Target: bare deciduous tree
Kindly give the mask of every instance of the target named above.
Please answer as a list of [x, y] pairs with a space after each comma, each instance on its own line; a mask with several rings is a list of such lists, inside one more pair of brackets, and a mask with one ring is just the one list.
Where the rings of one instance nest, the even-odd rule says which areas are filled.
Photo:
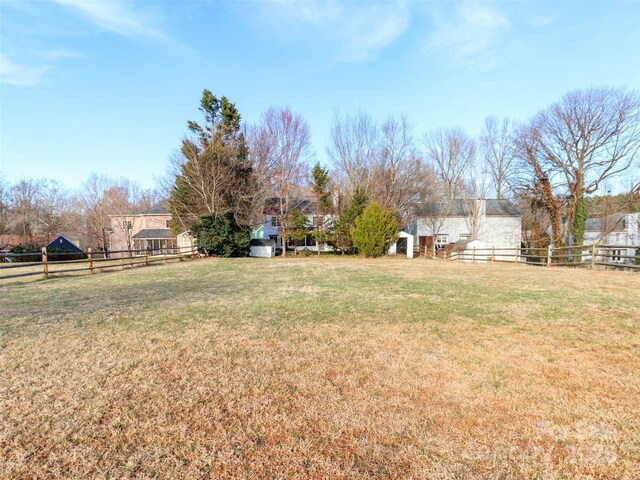
[[476, 145], [474, 140], [461, 129], [457, 128], [442, 128], [426, 133], [424, 140], [427, 156], [431, 162], [441, 181], [445, 200], [450, 201], [460, 195], [460, 189], [466, 171], [473, 162], [476, 152]]
[[50, 180], [42, 182], [38, 199], [37, 213], [38, 225], [38, 230], [46, 236], [47, 242], [51, 241], [55, 235], [68, 231], [71, 225], [71, 213], [69, 208], [71, 200], [69, 194], [61, 183], [57, 181]]
[[276, 198], [277, 206], [273, 213], [281, 224], [280, 233], [283, 244], [283, 256], [286, 255], [286, 245], [288, 233], [292, 226], [289, 221], [292, 217], [289, 213], [291, 209], [290, 203], [294, 196], [299, 194], [308, 176], [308, 168], [307, 161], [310, 155], [311, 141], [309, 126], [303, 117], [287, 108], [270, 108], [263, 113], [258, 137], [263, 139], [263, 153], [265, 157], [265, 175], [264, 179], [268, 181], [268, 191]]
[[427, 178], [429, 171], [416, 148], [410, 125], [407, 118], [403, 116], [398, 119], [390, 116], [380, 127], [377, 153], [372, 173], [372, 178], [369, 196], [371, 200], [394, 212], [402, 225], [406, 225], [416, 206], [425, 200], [427, 194], [425, 186], [429, 183]]
[[480, 138], [480, 144], [483, 158], [488, 168], [496, 193], [496, 198], [501, 199], [505, 195], [506, 191], [509, 187], [513, 171], [515, 155], [514, 142], [514, 127], [512, 122], [507, 118], [500, 120], [495, 117], [491, 116], [486, 118], [485, 123]]
[[34, 236], [38, 231], [38, 202], [42, 189], [43, 182], [40, 180], [24, 179], [11, 186], [9, 193], [9, 205], [10, 217], [9, 228], [15, 233], [22, 236], [23, 242], [33, 244], [34, 242]]
[[640, 98], [637, 93], [621, 89], [600, 88], [571, 92], [545, 110], [536, 115], [521, 132], [517, 141], [519, 156], [526, 168], [525, 172], [550, 216], [553, 243], [560, 247], [566, 245], [571, 231], [574, 244], [582, 244], [586, 218], [584, 196], [596, 192], [603, 182], [624, 172], [633, 164], [640, 148]]
[[[8, 217], [7, 216], [8, 207], [7, 190], [6, 184], [4, 178], [0, 176], [0, 235], [3, 235], [7, 230]], [[0, 243], [0, 249], [2, 246]]]
[[347, 115], [343, 117], [336, 110], [331, 130], [330, 145], [327, 149], [327, 154], [332, 161], [336, 172], [345, 182], [349, 190], [348, 194], [351, 195], [359, 188], [369, 195], [372, 173], [377, 152], [377, 128], [372, 119], [365, 112], [359, 112], [354, 115]]
[[432, 232], [433, 238], [432, 247], [435, 255], [435, 239], [440, 233], [452, 208], [456, 207], [456, 201], [462, 197], [465, 184], [465, 177], [474, 162], [476, 151], [475, 141], [459, 128], [442, 128], [430, 132], [425, 135], [424, 140], [427, 158], [436, 174], [437, 178], [437, 187], [433, 191], [425, 216], [428, 220], [429, 227]]

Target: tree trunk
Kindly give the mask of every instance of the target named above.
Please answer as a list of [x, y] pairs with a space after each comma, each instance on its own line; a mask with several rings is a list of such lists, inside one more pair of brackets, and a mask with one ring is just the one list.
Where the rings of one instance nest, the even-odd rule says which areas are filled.
[[581, 192], [577, 200], [572, 225], [572, 234], [573, 240], [572, 244], [579, 248], [574, 249], [574, 255], [571, 260], [579, 262], [582, 260], [578, 254], [581, 252], [582, 245], [584, 242], [584, 235], [586, 227], [586, 220], [587, 218], [585, 202], [583, 193]]

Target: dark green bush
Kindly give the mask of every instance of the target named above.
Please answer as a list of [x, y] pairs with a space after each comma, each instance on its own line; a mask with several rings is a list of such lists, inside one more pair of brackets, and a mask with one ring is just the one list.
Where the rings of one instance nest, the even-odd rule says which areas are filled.
[[222, 216], [215, 218], [209, 215], [201, 217], [199, 221], [192, 226], [191, 233], [196, 239], [196, 244], [199, 250], [210, 255], [225, 257], [239, 257], [249, 255], [250, 239], [250, 233], [239, 226], [231, 212]]

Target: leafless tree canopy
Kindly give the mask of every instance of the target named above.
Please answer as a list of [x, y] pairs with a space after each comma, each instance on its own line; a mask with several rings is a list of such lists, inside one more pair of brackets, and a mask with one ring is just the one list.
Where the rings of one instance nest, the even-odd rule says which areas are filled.
[[374, 121], [365, 113], [361, 111], [353, 115], [342, 116], [336, 110], [331, 130], [330, 144], [327, 149], [327, 153], [330, 159], [336, 167], [336, 171], [345, 181], [351, 196], [358, 187], [368, 194], [371, 182], [371, 175], [376, 158], [378, 133]]
[[480, 143], [483, 159], [486, 164], [489, 173], [495, 190], [496, 198], [503, 198], [510, 185], [513, 174], [515, 153], [514, 145], [515, 137], [515, 131], [513, 123], [507, 118], [500, 120], [496, 117], [491, 116], [486, 119], [480, 138]]
[[[517, 153], [523, 167], [520, 182], [544, 207], [550, 217], [552, 230], [552, 241], [559, 245], [565, 245], [578, 207], [584, 196], [596, 192], [603, 182], [629, 169], [635, 163], [640, 145], [640, 100], [637, 93], [619, 89], [591, 89], [569, 93], [559, 101], [537, 115], [520, 131], [516, 141]], [[562, 225], [562, 215], [566, 219]]]
[[305, 119], [299, 114], [293, 112], [288, 108], [272, 108], [264, 112], [258, 129], [253, 133], [255, 162], [262, 172], [261, 178], [265, 185], [267, 196], [274, 197], [277, 202], [277, 208], [271, 213], [276, 216], [281, 224], [281, 235], [285, 242], [290, 229], [288, 223], [290, 207], [290, 201], [296, 196], [300, 195], [307, 181], [309, 168], [308, 163], [311, 153], [311, 138], [309, 126]]
[[451, 201], [460, 195], [465, 174], [475, 161], [476, 149], [476, 142], [460, 128], [440, 128], [427, 133], [424, 138], [424, 142], [427, 158], [432, 164], [442, 184], [442, 192], [445, 200]]
[[369, 198], [384, 207], [396, 213], [401, 225], [408, 223], [411, 215], [418, 204], [425, 201], [433, 187], [432, 170], [427, 167], [415, 145], [411, 125], [405, 116], [398, 118], [390, 117], [380, 126], [375, 158], [371, 171], [371, 184], [369, 190]]
[[7, 190], [6, 183], [3, 177], [0, 176], [0, 235], [2, 235], [7, 231], [8, 217], [8, 207]]

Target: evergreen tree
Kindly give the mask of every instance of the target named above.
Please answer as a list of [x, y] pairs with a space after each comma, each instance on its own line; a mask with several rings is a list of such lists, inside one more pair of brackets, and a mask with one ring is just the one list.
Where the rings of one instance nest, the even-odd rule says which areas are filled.
[[362, 214], [368, 202], [368, 199], [363, 188], [356, 188], [349, 207], [340, 214], [337, 219], [334, 226], [334, 242], [337, 248], [339, 248], [342, 254], [354, 251], [354, 246], [351, 234], [351, 227], [354, 225], [356, 218]]
[[359, 252], [367, 257], [378, 257], [384, 255], [391, 244], [398, 240], [398, 228], [397, 221], [394, 214], [391, 210], [386, 210], [374, 203], [367, 206], [361, 215], [355, 219], [354, 225], [350, 230], [354, 246], [357, 248]]
[[317, 252], [319, 256], [321, 252], [321, 245], [328, 243], [331, 239], [331, 227], [330, 222], [327, 217], [331, 209], [331, 193], [329, 189], [330, 178], [327, 170], [317, 163], [312, 170], [313, 184], [313, 190], [317, 198], [317, 205], [313, 222], [313, 236], [317, 243]]
[[249, 252], [250, 242], [250, 235], [247, 231], [237, 224], [232, 213], [229, 213], [215, 217], [208, 215], [203, 216], [191, 227], [191, 232], [196, 238], [196, 243], [199, 250], [204, 251], [211, 255], [226, 257], [234, 257], [247, 256]]
[[187, 230], [203, 215], [209, 216], [215, 220], [219, 217], [229, 214], [233, 215], [235, 223], [243, 227], [249, 227], [253, 196], [257, 189], [256, 181], [249, 158], [244, 136], [240, 129], [240, 121], [241, 117], [234, 104], [225, 97], [219, 99], [208, 90], [204, 89], [199, 108], [205, 119], [203, 126], [194, 121], [187, 122], [192, 137], [183, 140], [181, 150], [182, 158], [170, 199], [170, 203], [174, 227]]

